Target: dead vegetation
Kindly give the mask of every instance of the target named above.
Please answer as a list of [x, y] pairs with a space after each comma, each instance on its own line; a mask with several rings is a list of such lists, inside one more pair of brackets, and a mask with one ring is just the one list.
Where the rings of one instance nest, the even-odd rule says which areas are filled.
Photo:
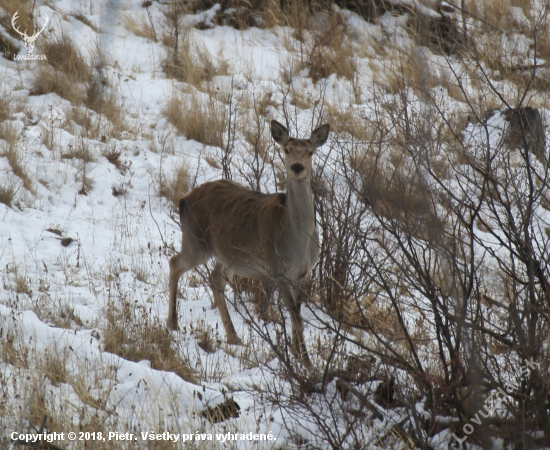
[[21, 147], [20, 137], [14, 125], [8, 122], [0, 124], [0, 138], [6, 142], [4, 146], [0, 141], [0, 157], [6, 157], [14, 175], [18, 177], [22, 182], [25, 189], [33, 193], [34, 193], [33, 183], [25, 168], [25, 164], [23, 160], [24, 151]]
[[[369, 93], [380, 107], [381, 117], [365, 116], [354, 106], [324, 103], [322, 113], [342, 142], [351, 142], [350, 147], [335, 147], [344, 168], [340, 175], [355, 187], [350, 197], [323, 172], [314, 188], [323, 250], [310, 296], [332, 319], [325, 324], [328, 332], [318, 340], [318, 361], [327, 374], [342, 361], [332, 360], [341, 339], [358, 352], [375, 354], [379, 363], [411, 376], [399, 401], [425, 394], [434, 412], [467, 421], [475, 411], [469, 411], [477, 394], [470, 359], [445, 339], [465, 345], [465, 337], [456, 329], [455, 297], [483, 315], [487, 307], [499, 313], [482, 316], [484, 327], [491, 327], [489, 337], [483, 329], [473, 328], [467, 330], [488, 343], [489, 354], [516, 355], [508, 340], [527, 335], [522, 314], [513, 317], [513, 308], [537, 308], [539, 325], [546, 330], [547, 318], [545, 304], [528, 305], [521, 293], [528, 289], [533, 302], [546, 298], [547, 258], [544, 236], [550, 239], [550, 226], [535, 224], [542, 231], [542, 256], [517, 234], [515, 242], [526, 244], [518, 251], [510, 244], [514, 265], [504, 258], [489, 269], [476, 264], [468, 271], [468, 248], [463, 238], [471, 229], [461, 228], [467, 217], [468, 196], [453, 204], [453, 192], [426, 191], [411, 158], [424, 135], [420, 131], [423, 118], [416, 104], [402, 107], [411, 92], [420, 99], [442, 87], [468, 111], [461, 114], [432, 98], [431, 107], [445, 115], [430, 122], [432, 126], [429, 173], [435, 186], [460, 175], [460, 168], [473, 160], [464, 149], [463, 133], [469, 125], [481, 123], [487, 109], [502, 108], [501, 99], [479, 69], [488, 70], [489, 77], [544, 91], [550, 79], [544, 71], [518, 70], [518, 47], [507, 53], [498, 46], [485, 45], [503, 34], [490, 26], [526, 33], [519, 11], [529, 18], [530, 4], [522, 0], [465, 2], [464, 7], [485, 21], [469, 29], [471, 39], [486, 35], [484, 45], [451, 47], [443, 41], [455, 31], [452, 25], [428, 23], [429, 36], [419, 36], [418, 18], [410, 19], [408, 31], [415, 44], [393, 55], [388, 47], [383, 66], [373, 65], [378, 84]], [[353, 81], [357, 71], [358, 43], [349, 35], [341, 16], [311, 2], [269, 2], [225, 2], [215, 21], [242, 29], [262, 23], [267, 27], [279, 24], [292, 26], [294, 75], [306, 68], [314, 83], [333, 75]], [[105, 115], [116, 130], [126, 129], [116, 90], [100, 74], [103, 63], [87, 62], [69, 40], [52, 48], [35, 93], [53, 92], [80, 105], [67, 112], [68, 119], [77, 123], [85, 137], [106, 141]], [[149, 360], [154, 369], [172, 371], [187, 380], [196, 380], [197, 372], [183, 356], [182, 347], [146, 307], [117, 298], [108, 308], [101, 338], [105, 350], [133, 361]], [[227, 149], [228, 109], [214, 98], [188, 88], [186, 93], [173, 92], [162, 112], [178, 133], [203, 144]], [[168, 76], [208, 91], [207, 83], [225, 71], [193, 36], [195, 30], [188, 28], [161, 35], [168, 52], [163, 67]], [[0, 202], [11, 207], [22, 188], [33, 188], [23, 158], [16, 150], [18, 131], [7, 122], [13, 115], [13, 103], [8, 96], [0, 96], [0, 150], [17, 179], [0, 183]], [[85, 405], [101, 410], [106, 404], [84, 381], [70, 377], [64, 355], [48, 351], [38, 370], [54, 388], [68, 382]], [[233, 170], [253, 185], [263, 178], [261, 162], [269, 159], [270, 142], [249, 115], [242, 115], [242, 140], [257, 166], [233, 165]], [[269, 285], [237, 279], [233, 285], [235, 293], [264, 324], [281, 324], [285, 319], [276, 308]], [[171, 158], [175, 163], [162, 165], [153, 177], [154, 193], [174, 204], [192, 185], [188, 161]], [[345, 416], [354, 431], [371, 417], [367, 401], [354, 395], [346, 378], [335, 380], [339, 395], [336, 413]], [[439, 56], [451, 53], [469, 63], [460, 78], [451, 72], [430, 72], [416, 51], [416, 44], [426, 42]], [[87, 146], [78, 144], [61, 150], [61, 158], [75, 163], [79, 193], [85, 194], [93, 188], [88, 165], [98, 158]], [[428, 418], [420, 423], [420, 433], [397, 426], [379, 442], [424, 447], [423, 436], [441, 431], [441, 425]], [[291, 408], [301, 403], [307, 409], [326, 384], [311, 381], [290, 370], [281, 374], [300, 388], [300, 395], [291, 398]], [[1, 360], [15, 367], [30, 368], [28, 349], [9, 334], [0, 339]], [[33, 283], [21, 272], [8, 272], [7, 291], [21, 298], [31, 297]], [[327, 2], [360, 10], [375, 24], [380, 13], [395, 7], [383, 2]], [[45, 415], [56, 416], [41, 383], [29, 417], [37, 427]], [[157, 34], [145, 15], [137, 19], [128, 15], [122, 20], [130, 32], [156, 42]], [[534, 395], [521, 392], [507, 407], [514, 408], [518, 397], [538, 421], [533, 429], [545, 427], [544, 405], [537, 406]], [[221, 348], [211, 328], [196, 327], [192, 338], [209, 355]], [[258, 101], [239, 108], [254, 109], [262, 122], [275, 109], [285, 108], [267, 93]], [[106, 145], [101, 153], [123, 175], [127, 167], [120, 147]], [[296, 89], [289, 94], [290, 104], [306, 111], [317, 106], [316, 100]], [[83, 325], [73, 309], [62, 310], [54, 326], [74, 329]], [[537, 173], [535, 198], [548, 210], [547, 176]], [[539, 30], [536, 54], [541, 59], [550, 55], [547, 23]], [[500, 237], [503, 222], [476, 219], [475, 228]], [[451, 272], [458, 291], [450, 292], [442, 268], [441, 255], [451, 256]], [[491, 300], [486, 277], [504, 267], [512, 277], [502, 273], [495, 289], [497, 300]], [[210, 408], [202, 415], [215, 422], [235, 416], [235, 409], [229, 400], [229, 415]], [[528, 388], [547, 400], [547, 384], [533, 376]], [[147, 268], [138, 264], [130, 269], [138, 281], [150, 283]], [[498, 207], [499, 190], [479, 195], [481, 201]], [[419, 305], [409, 295], [419, 289], [432, 301]], [[372, 376], [366, 368], [352, 368], [356, 380]], [[389, 409], [391, 388], [375, 397]], [[487, 374], [493, 388], [502, 384], [493, 367]], [[433, 237], [443, 230], [453, 241], [444, 245]], [[542, 273], [520, 259], [528, 251], [530, 264], [542, 263]], [[445, 219], [431, 223], [434, 203]], [[207, 155], [208, 164], [221, 170], [222, 160]], [[521, 331], [495, 325], [495, 316], [502, 323], [512, 323]], [[411, 422], [416, 419], [414, 402], [402, 406], [411, 412]], [[543, 102], [539, 93], [528, 94], [527, 100]], [[482, 431], [476, 430], [471, 442], [482, 442]], [[97, 422], [82, 422], [82, 428], [96, 429]], [[488, 173], [489, 182], [500, 184], [498, 176]], [[297, 446], [315, 446], [296, 437]], [[436, 341], [445, 351], [439, 362]], [[470, 280], [471, 297], [461, 281]], [[508, 93], [498, 93], [509, 102], [515, 99]], [[499, 192], [516, 192], [503, 184]], [[55, 419], [51, 429], [64, 430]], [[359, 218], [368, 215], [365, 229]], [[72, 63], [55, 55], [61, 51]], [[516, 144], [524, 139], [522, 126]], [[278, 352], [279, 340], [271, 346]], [[359, 405], [350, 406], [350, 397]], [[466, 187], [471, 179], [458, 184]]]
[[153, 42], [158, 42], [156, 31], [153, 26], [150, 17], [144, 12], [136, 17], [136, 13], [132, 12], [133, 13], [126, 13], [122, 15], [122, 23], [125, 29], [135, 35], [149, 40]]
[[18, 54], [20, 50], [16, 43], [21, 41], [21, 37], [14, 29], [11, 24], [12, 18], [16, 11], [19, 11], [18, 23], [21, 30], [34, 30], [33, 19], [33, 15], [35, 4], [27, 0], [18, 1], [16, 0], [0, 0], [0, 25], [6, 31], [0, 30], [0, 52], [6, 59], [13, 60], [14, 56]]
[[222, 148], [224, 147], [224, 133], [227, 127], [227, 120], [225, 107], [212, 97], [204, 99], [201, 94], [193, 92], [190, 95], [180, 94], [174, 91], [170, 97], [163, 111], [163, 113], [171, 124], [175, 127], [179, 134], [183, 135], [188, 139], [192, 139], [206, 145], [216, 146]]
[[[309, 75], [315, 84], [319, 79], [328, 78], [331, 74], [351, 80], [357, 70], [356, 56], [357, 52], [345, 31], [345, 27], [342, 17], [336, 12], [322, 14], [317, 14], [308, 18], [306, 30], [299, 27], [296, 29], [295, 36], [300, 42], [305, 42], [306, 49], [304, 54], [300, 54], [301, 68], [307, 68]], [[302, 47], [300, 43], [300, 53], [302, 53]]]
[[190, 164], [184, 157], [177, 164], [168, 171], [161, 167], [160, 167], [157, 175], [156, 186], [157, 195], [163, 197], [170, 202], [174, 211], [178, 210], [179, 204], [179, 199], [190, 190]]
[[[111, 134], [118, 136], [124, 130], [129, 131], [129, 126], [127, 122], [124, 118], [123, 107], [119, 99], [118, 91], [112, 86], [100, 75], [102, 69], [103, 63], [99, 61], [94, 69], [94, 74], [87, 86], [85, 104], [86, 108], [93, 110], [100, 116], [97, 122], [97, 127], [95, 134], [103, 136]], [[100, 117], [105, 117], [108, 121], [106, 125]]]
[[63, 72], [71, 83], [86, 83], [91, 78], [91, 71], [90, 66], [70, 36], [65, 32], [61, 32], [43, 43], [41, 49], [47, 57], [48, 64], [58, 71]]
[[203, 42], [196, 36], [192, 27], [183, 24], [181, 19], [186, 10], [184, 3], [174, 2], [172, 6], [164, 11], [164, 31], [162, 35], [162, 40], [167, 52], [165, 58], [161, 61], [161, 66], [167, 77], [181, 81], [200, 88], [203, 83], [212, 81], [213, 76], [227, 74], [227, 65], [222, 61], [215, 61], [206, 48]]
[[155, 318], [150, 316], [144, 308], [133, 305], [126, 299], [116, 305], [111, 303], [106, 312], [106, 325], [103, 331], [104, 350], [120, 356], [125, 359], [137, 362], [144, 360], [149, 360], [152, 368], [175, 373], [186, 381], [195, 382], [195, 373], [188, 361], [184, 360], [172, 338], [170, 331]]
[[13, 206], [16, 195], [18, 191], [17, 185], [11, 180], [0, 185], [0, 203], [1, 203], [11, 208]]
[[[0, 89], [0, 124], [6, 120], [10, 119], [12, 112], [12, 107], [13, 101], [11, 97], [7, 91], [7, 89]], [[0, 130], [0, 139], [5, 139], [4, 136], [5, 131]]]
[[4, 56], [5, 58], [10, 60], [14, 58], [14, 56], [18, 53], [19, 49], [14, 43], [10, 37], [6, 36], [0, 31], [0, 51]]
[[372, 141], [374, 133], [367, 119], [363, 117], [359, 110], [349, 107], [343, 111], [336, 105], [327, 104], [326, 110], [327, 122], [331, 123], [331, 128], [337, 133], [348, 135], [357, 140], [362, 141]]
[[31, 95], [43, 95], [52, 92], [76, 104], [82, 103], [85, 99], [85, 89], [84, 84], [90, 80], [91, 76], [91, 69], [72, 39], [67, 34], [62, 32], [46, 41], [41, 48], [48, 60], [45, 64], [40, 64], [33, 81], [33, 85], [31, 91]]
[[[41, 48], [47, 58], [47, 62], [39, 65], [32, 84], [31, 95], [42, 95], [52, 92], [72, 102], [74, 106], [70, 113], [70, 118], [83, 128], [87, 137], [97, 138], [101, 129], [101, 135], [113, 133], [120, 133], [126, 125], [123, 118], [122, 107], [116, 90], [102, 74], [102, 69], [105, 65], [105, 59], [99, 48], [94, 49], [92, 59], [89, 63], [69, 35], [63, 31], [45, 41]], [[92, 120], [88, 110], [96, 112], [99, 116], [96, 121]], [[105, 123], [101, 123], [101, 117], [105, 117], [108, 121], [106, 129]], [[77, 105], [83, 105], [86, 109], [82, 110]]]

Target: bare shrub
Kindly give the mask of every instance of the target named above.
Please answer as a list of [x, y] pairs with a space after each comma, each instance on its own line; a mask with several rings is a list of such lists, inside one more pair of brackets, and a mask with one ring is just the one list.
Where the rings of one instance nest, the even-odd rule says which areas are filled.
[[[302, 373], [285, 354], [284, 335], [266, 331], [266, 323], [258, 324], [248, 310], [242, 314], [280, 362], [273, 375], [292, 381], [283, 389], [270, 385], [262, 392], [292, 417], [301, 417], [287, 427], [295, 446], [351, 448], [406, 446], [428, 448], [434, 445], [433, 437], [454, 434], [487, 449], [497, 438], [515, 447], [548, 445], [548, 436], [536, 432], [549, 427], [548, 345], [550, 284], [550, 222], [547, 214], [550, 172], [547, 152], [532, 153], [533, 139], [548, 128], [542, 113], [536, 130], [525, 123], [520, 127], [506, 121], [540, 95], [535, 80], [545, 72], [533, 69], [535, 51], [521, 57], [520, 52], [507, 54], [469, 24], [469, 47], [452, 58], [405, 46], [384, 61], [385, 72], [370, 93], [373, 100], [363, 131], [346, 109], [328, 105], [321, 113], [338, 123], [333, 127], [338, 133], [328, 154], [326, 170], [315, 175], [313, 184], [321, 250], [312, 286], [303, 294], [321, 332], [313, 357], [316, 373]], [[510, 394], [497, 411], [476, 415], [499, 389]], [[383, 415], [389, 419], [387, 431], [373, 436], [370, 421]], [[440, 84], [453, 85], [459, 102], [440, 97]], [[519, 56], [528, 68], [523, 78], [511, 75]], [[539, 34], [546, 16], [533, 20], [532, 36]], [[288, 121], [294, 121], [286, 102], [282, 105]], [[457, 56], [467, 69], [454, 71]], [[372, 363], [356, 364], [367, 355], [373, 358]], [[308, 426], [300, 430], [300, 419], [307, 417]], [[451, 68], [443, 78], [440, 66]], [[328, 318], [316, 312], [319, 304]], [[489, 57], [500, 59], [490, 67]], [[434, 417], [450, 418], [444, 424]]]

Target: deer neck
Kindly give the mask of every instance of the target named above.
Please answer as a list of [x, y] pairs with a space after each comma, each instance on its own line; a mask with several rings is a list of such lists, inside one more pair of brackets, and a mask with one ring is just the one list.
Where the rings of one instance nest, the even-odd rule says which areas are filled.
[[315, 229], [315, 218], [313, 200], [313, 196], [310, 179], [299, 181], [292, 179], [287, 179], [286, 207], [288, 231], [297, 237], [301, 236], [304, 232], [311, 235]]

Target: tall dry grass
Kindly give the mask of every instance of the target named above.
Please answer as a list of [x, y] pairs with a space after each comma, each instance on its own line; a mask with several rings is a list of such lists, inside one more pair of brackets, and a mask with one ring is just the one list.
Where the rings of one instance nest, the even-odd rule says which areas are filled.
[[193, 92], [188, 95], [184, 94], [180, 94], [174, 91], [170, 97], [163, 111], [163, 113], [171, 124], [175, 127], [179, 134], [184, 135], [185, 137], [207, 145], [216, 146], [222, 148], [224, 147], [224, 134], [227, 128], [227, 117], [225, 106], [212, 97], [205, 99], [198, 93]]

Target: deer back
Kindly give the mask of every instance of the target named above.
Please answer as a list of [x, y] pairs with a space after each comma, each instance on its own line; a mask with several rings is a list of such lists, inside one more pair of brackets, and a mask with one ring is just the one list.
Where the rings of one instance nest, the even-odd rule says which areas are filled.
[[206, 252], [229, 265], [249, 266], [261, 271], [277, 271], [280, 264], [280, 255], [278, 255], [278, 248], [285, 223], [285, 214], [286, 194], [264, 194], [250, 190], [239, 184], [228, 180], [221, 180], [207, 183], [195, 189], [180, 201], [180, 211], [182, 230], [191, 233], [196, 243]]

